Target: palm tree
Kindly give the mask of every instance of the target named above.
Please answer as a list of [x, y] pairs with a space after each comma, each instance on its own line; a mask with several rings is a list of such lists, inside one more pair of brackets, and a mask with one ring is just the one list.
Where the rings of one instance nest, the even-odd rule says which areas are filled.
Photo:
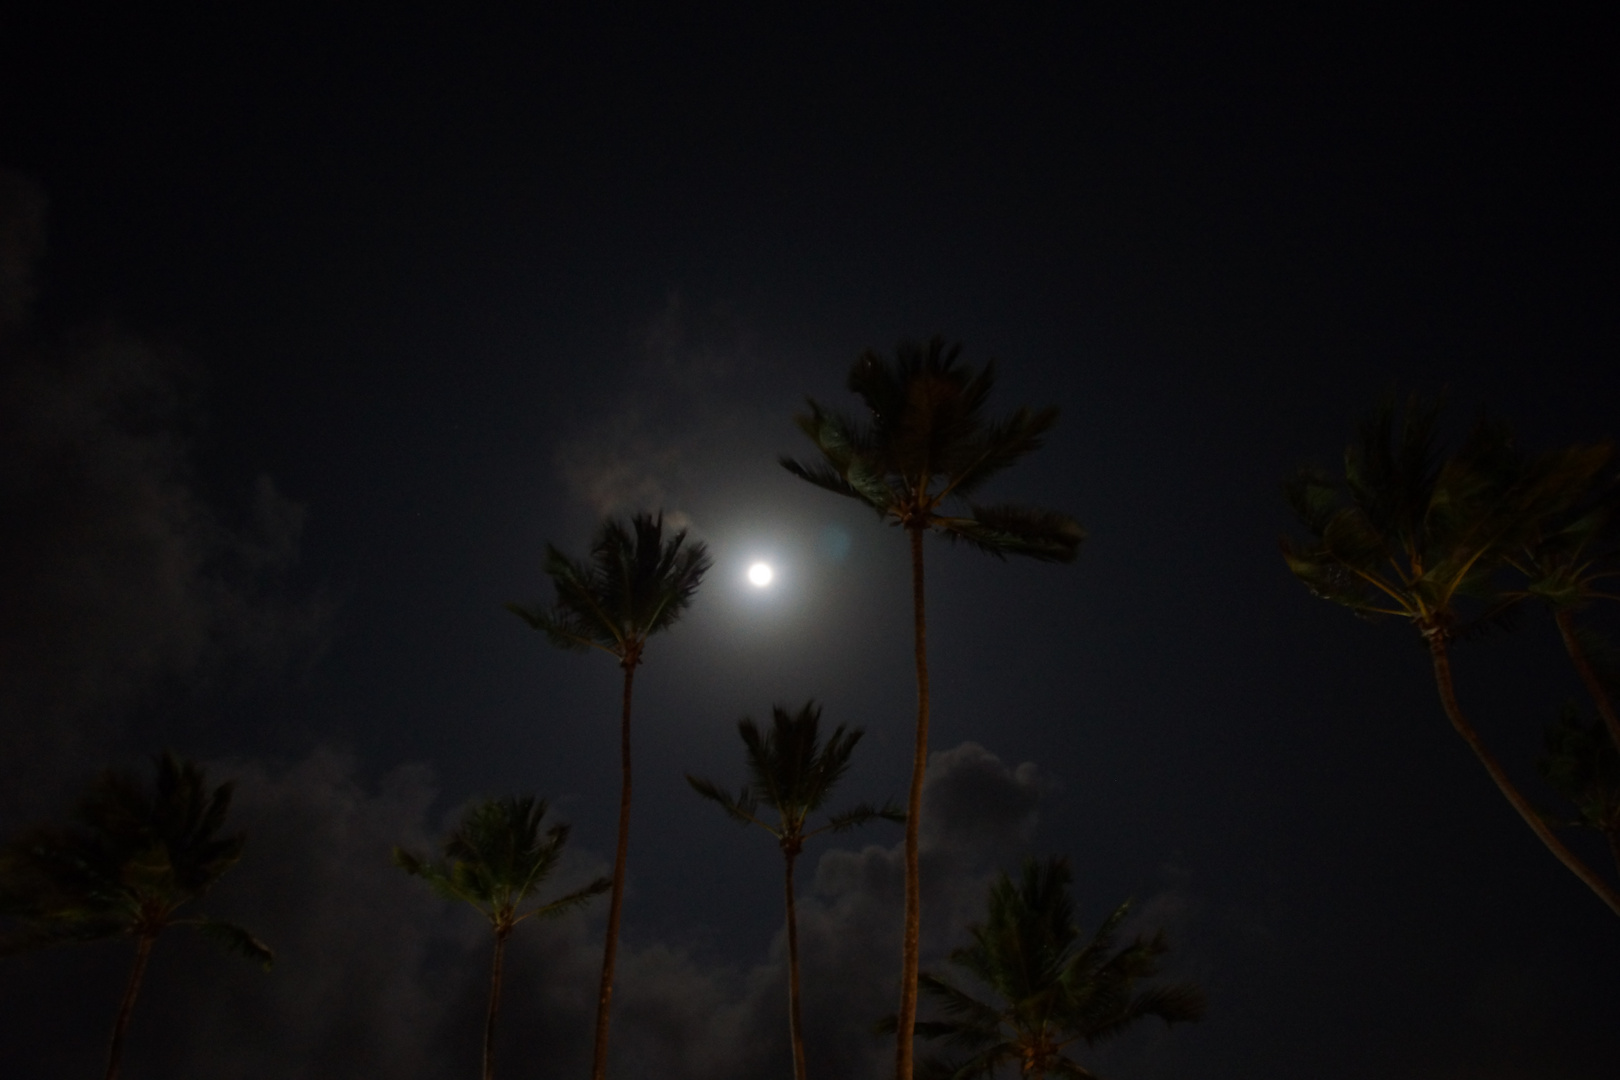
[[[1119, 928], [1129, 912], [1129, 902], [1115, 909], [1088, 942], [1076, 923], [1069, 888], [1073, 877], [1065, 859], [1053, 858], [1043, 862], [1027, 859], [1018, 884], [1004, 872], [990, 889], [987, 922], [970, 927], [972, 943], [951, 953], [950, 961], [996, 994], [997, 1003], [980, 1000], [942, 976], [925, 973], [918, 979], [923, 992], [938, 1002], [948, 1019], [916, 1024], [917, 1034], [944, 1042], [966, 1056], [952, 1062], [937, 1058], [925, 1063], [924, 1074], [946, 1080], [991, 1079], [1002, 1066], [1012, 1066], [1025, 1080], [1041, 1080], [1044, 1076], [1095, 1077], [1070, 1056], [1070, 1048], [1081, 1043], [1089, 1047], [1117, 1036], [1142, 1019], [1155, 1016], [1169, 1024], [1199, 1020], [1206, 1010], [1204, 993], [1195, 984], [1160, 984], [1138, 992], [1135, 984], [1159, 975], [1159, 959], [1168, 949], [1162, 932], [1116, 949]], [[880, 1026], [893, 1027], [893, 1017]]]
[[1562, 642], [1615, 745], [1620, 746], [1620, 716], [1593, 654], [1602, 649], [1575, 621], [1576, 613], [1598, 599], [1620, 600], [1605, 583], [1620, 576], [1620, 481], [1608, 471], [1613, 455], [1612, 445], [1601, 444], [1560, 450], [1531, 464], [1530, 470], [1557, 475], [1566, 484], [1564, 509], [1538, 520], [1521, 545], [1504, 559], [1527, 580], [1523, 591], [1507, 596], [1540, 598], [1551, 610]]
[[870, 415], [866, 425], [810, 400], [808, 412], [794, 419], [823, 457], [810, 464], [783, 457], [781, 464], [800, 479], [867, 504], [884, 521], [906, 530], [911, 558], [915, 664], [918, 696], [913, 766], [908, 800], [905, 845], [906, 885], [901, 994], [897, 1032], [897, 1078], [911, 1080], [920, 922], [918, 851], [922, 783], [927, 759], [929, 699], [924, 592], [923, 534], [933, 531], [1001, 558], [1010, 553], [1063, 564], [1074, 560], [1085, 533], [1073, 519], [1056, 511], [1005, 504], [982, 506], [967, 501], [991, 478], [1036, 449], [1057, 420], [1056, 409], [1020, 409], [998, 422], [987, 419], [984, 412], [994, 381], [994, 363], [977, 372], [958, 362], [960, 349], [936, 337], [925, 343], [901, 343], [892, 362], [869, 350], [862, 354], [850, 372], [847, 387], [861, 398]]
[[[864, 734], [860, 729], [848, 732], [840, 724], [822, 746], [817, 736], [821, 710], [811, 700], [794, 714], [773, 706], [773, 728], [763, 734], [751, 718], [742, 718], [737, 727], [745, 745], [750, 781], [734, 796], [708, 780], [686, 776], [697, 793], [715, 802], [735, 821], [759, 826], [776, 839], [785, 859], [785, 889], [789, 974], [789, 1015], [795, 1080], [805, 1080], [806, 1072], [800, 1006], [799, 954], [796, 923], [794, 865], [807, 840], [826, 831], [843, 832], [876, 819], [903, 822], [905, 814], [889, 805], [879, 808], [864, 803], [830, 816], [820, 827], [806, 831], [807, 819], [825, 803], [839, 779], [847, 772], [854, 747]], [[761, 820], [759, 811], [762, 806], [775, 812], [776, 822]]]
[[1460, 605], [1471, 598], [1497, 601], [1494, 574], [1548, 516], [1568, 509], [1572, 476], [1585, 466], [1578, 451], [1543, 457], [1530, 470], [1520, 467], [1503, 428], [1479, 424], [1452, 455], [1441, 457], [1437, 449], [1439, 406], [1413, 398], [1397, 424], [1392, 401], [1383, 403], [1362, 426], [1358, 441], [1346, 450], [1342, 484], [1315, 470], [1303, 470], [1285, 486], [1285, 495], [1312, 538], [1303, 544], [1284, 539], [1281, 547], [1288, 566], [1315, 595], [1341, 604], [1367, 618], [1398, 617], [1414, 625], [1426, 643], [1444, 711], [1505, 798], [1548, 849], [1619, 915], [1620, 894], [1564, 845], [1549, 824], [1516, 787], [1459, 706], [1450, 664], [1449, 643], [1460, 631], [1489, 620], [1504, 604], [1471, 621], [1462, 619]]
[[438, 895], [471, 904], [491, 922], [495, 940], [483, 1052], [483, 1080], [494, 1080], [494, 1036], [500, 1000], [505, 942], [519, 923], [534, 917], [555, 917], [574, 909], [612, 887], [610, 879], [600, 877], [586, 886], [551, 901], [523, 909], [526, 902], [554, 870], [569, 835], [569, 826], [560, 823], [540, 833], [547, 803], [529, 796], [490, 799], [469, 806], [442, 848], [447, 863], [439, 866], [396, 846], [393, 861], [408, 873], [423, 878]]
[[111, 769], [101, 775], [77, 804], [70, 827], [39, 827], [14, 840], [0, 855], [0, 911], [20, 921], [21, 929], [0, 941], [0, 955], [55, 945], [134, 937], [135, 959], [115, 1020], [107, 1058], [106, 1080], [117, 1077], [127, 1030], [150, 953], [159, 935], [171, 926], [188, 925], [268, 970], [274, 961], [272, 950], [240, 926], [199, 915], [180, 916], [181, 910], [197, 902], [242, 855], [244, 835], [220, 836], [234, 790], [229, 782], [210, 790], [202, 766], [164, 754], [154, 759], [155, 777], [150, 786], [135, 775]]
[[544, 568], [557, 590], [554, 604], [507, 604], [508, 608], [560, 648], [581, 651], [594, 648], [615, 658], [623, 673], [621, 728], [621, 790], [615, 860], [594, 1039], [592, 1079], [605, 1080], [614, 970], [624, 894], [632, 789], [631, 748], [631, 713], [633, 680], [650, 636], [672, 626], [691, 603], [710, 563], [704, 544], [687, 542], [684, 529], [665, 540], [662, 516], [639, 514], [627, 526], [615, 520], [604, 521], [595, 535], [586, 561], [575, 561], [548, 543]]

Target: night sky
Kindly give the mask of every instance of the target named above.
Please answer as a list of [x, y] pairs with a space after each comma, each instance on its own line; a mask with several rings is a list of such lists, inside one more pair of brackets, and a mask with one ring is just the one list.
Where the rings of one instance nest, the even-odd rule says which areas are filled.
[[[1620, 157], [1613, 35], [1567, 16], [1475, 5], [1456, 19], [1294, 7], [1263, 15], [1083, 3], [1032, 8], [879, 5], [860, 15], [765, 5], [498, 16], [201, 11], [171, 20], [130, 8], [94, 18], [45, 5], [0, 16], [0, 444], [0, 824], [59, 818], [90, 775], [171, 747], [240, 782], [233, 819], [250, 843], [208, 908], [253, 927], [281, 953], [269, 976], [177, 933], [161, 941], [131, 1031], [127, 1077], [470, 1076], [481, 1022], [487, 928], [388, 865], [394, 843], [427, 849], [472, 796], [534, 791], [575, 827], [566, 881], [587, 880], [610, 860], [617, 798], [617, 669], [604, 656], [558, 653], [501, 606], [548, 596], [543, 544], [580, 552], [601, 516], [660, 508], [709, 545], [716, 563], [689, 616], [651, 644], [637, 683], [637, 791], [614, 1048], [615, 1076], [738, 1080], [787, 1075], [779, 853], [691, 794], [682, 773], [742, 781], [736, 719], [816, 698], [827, 721], [866, 729], [841, 801], [904, 797], [914, 699], [905, 543], [867, 511], [790, 478], [775, 458], [811, 450], [790, 420], [806, 398], [852, 407], [843, 379], [859, 351], [940, 333], [999, 370], [996, 403], [1061, 408], [1049, 443], [990, 490], [1071, 512], [1090, 534], [1074, 566], [1002, 562], [938, 542], [928, 548], [935, 752], [925, 812], [925, 965], [962, 941], [992, 875], [1030, 853], [1071, 858], [1084, 923], [1135, 897], [1138, 929], [1169, 932], [1168, 972], [1207, 987], [1208, 1019], [1168, 1031], [1155, 1023], [1085, 1060], [1114, 1080], [1612, 1079], [1620, 1064], [1620, 925], [1517, 821], [1444, 719], [1417, 635], [1315, 600], [1285, 571], [1276, 542], [1291, 526], [1279, 482], [1301, 462], [1337, 463], [1356, 421], [1386, 392], [1445, 392], [1456, 428], [1483, 412], [1507, 419], [1530, 449], [1617, 435]], [[868, 1033], [897, 987], [901, 830], [881, 823], [812, 848], [802, 869], [809, 1070], [823, 1078], [883, 1076], [891, 1044]], [[0, 1075], [93, 1076], [129, 958], [123, 943], [0, 962]], [[503, 1076], [583, 1075], [605, 905], [515, 938], [502, 1031]], [[1528, 788], [1543, 729], [1580, 690], [1546, 618], [1456, 651], [1463, 704]], [[768, 592], [742, 580], [755, 557], [779, 568]]]

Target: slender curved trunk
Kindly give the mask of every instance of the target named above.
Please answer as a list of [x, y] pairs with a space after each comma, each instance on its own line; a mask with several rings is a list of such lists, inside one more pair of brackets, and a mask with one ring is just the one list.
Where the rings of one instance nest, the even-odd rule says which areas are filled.
[[614, 967], [616, 958], [625, 884], [632, 788], [631, 743], [631, 712], [633, 680], [637, 658], [627, 657], [623, 663], [624, 677], [621, 728], [621, 750], [622, 782], [616, 852], [596, 1021], [592, 1071], [592, 1080], [605, 1080], [606, 1074]]
[[929, 706], [924, 579], [923, 528], [911, 525], [908, 529], [911, 552], [914, 618], [915, 659], [918, 699], [913, 769], [909, 794], [905, 838], [905, 913], [900, 1001], [897, 1019], [897, 1080], [912, 1080], [919, 958], [920, 922], [920, 886], [918, 864], [920, 809], [923, 782], [926, 767]]
[[1521, 794], [1463, 714], [1457, 699], [1445, 641], [1438, 633], [1428, 637], [1434, 671], [1443, 707], [1454, 728], [1469, 745], [1502, 794], [1553, 855], [1583, 882], [1618, 915], [1620, 915], [1620, 894], [1566, 847], [1539, 814]]
[[496, 930], [484, 1044], [483, 1061], [483, 1080], [494, 1080], [494, 1040], [501, 996], [504, 950], [510, 928]]
[[794, 870], [796, 855], [791, 851], [785, 853], [785, 880], [786, 914], [789, 970], [789, 1005], [790, 1037], [793, 1051], [795, 1080], [806, 1080], [806, 1070], [800, 997], [800, 978], [795, 899]]
[[1555, 613], [1555, 619], [1567, 652], [1605, 724], [1615, 748], [1620, 751], [1620, 718], [1606, 689], [1598, 677], [1578, 639], [1572, 612], [1567, 609], [1558, 609]]
[[142, 932], [137, 938], [136, 955], [115, 1022], [109, 1049], [107, 1069], [105, 1075], [106, 1080], [115, 1080], [119, 1071], [126, 1033], [147, 963], [156, 935]]

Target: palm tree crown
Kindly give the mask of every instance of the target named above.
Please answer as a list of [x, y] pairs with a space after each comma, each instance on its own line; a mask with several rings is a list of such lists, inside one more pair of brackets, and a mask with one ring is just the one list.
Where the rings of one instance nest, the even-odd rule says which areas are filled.
[[1284, 538], [1283, 553], [1290, 570], [1317, 595], [1369, 617], [1396, 616], [1411, 620], [1426, 636], [1452, 637], [1457, 629], [1459, 601], [1473, 598], [1488, 605], [1499, 598], [1494, 576], [1512, 554], [1542, 533], [1547, 522], [1579, 501], [1592, 474], [1601, 466], [1600, 448], [1575, 447], [1523, 461], [1514, 450], [1510, 434], [1500, 424], [1478, 423], [1450, 455], [1440, 452], [1440, 403], [1413, 398], [1398, 421], [1392, 399], [1384, 401], [1368, 418], [1345, 453], [1342, 483], [1315, 469], [1302, 469], [1285, 484], [1285, 497], [1312, 539], [1302, 544]]
[[129, 936], [154, 937], [172, 924], [190, 925], [267, 968], [274, 962], [271, 950], [242, 928], [202, 917], [176, 918], [181, 908], [200, 899], [240, 859], [246, 840], [242, 834], [219, 836], [230, 807], [234, 785], [227, 782], [210, 790], [202, 766], [165, 754], [154, 759], [155, 775], [151, 784], [130, 773], [110, 769], [96, 781], [75, 808], [72, 827], [33, 829], [10, 844], [0, 858], [0, 909], [22, 922], [22, 931], [5, 940], [5, 951]]
[[[984, 483], [1041, 446], [1044, 435], [1056, 424], [1058, 410], [1021, 408], [1002, 420], [988, 420], [984, 414], [995, 376], [993, 361], [978, 372], [959, 362], [960, 350], [937, 336], [924, 343], [902, 342], [892, 363], [873, 351], [864, 351], [849, 374], [848, 389], [862, 398], [871, 418], [865, 425], [813, 401], [795, 421], [820, 451], [822, 460], [808, 464], [783, 456], [781, 464], [800, 479], [867, 504], [883, 518], [903, 527], [933, 529], [1000, 557], [1014, 553], [1045, 561], [1071, 562], [1085, 534], [1073, 519], [1056, 511], [1012, 505], [979, 505], [968, 501]], [[955, 503], [967, 512], [946, 512]]]
[[221, 836], [234, 788], [229, 782], [210, 789], [202, 766], [165, 754], [154, 759], [155, 775], [150, 786], [137, 776], [112, 769], [102, 774], [75, 808], [73, 825], [67, 828], [41, 827], [23, 835], [0, 852], [0, 912], [21, 922], [21, 930], [0, 939], [0, 954], [54, 945], [128, 937], [136, 940], [136, 955], [113, 1026], [105, 1077], [112, 1080], [118, 1075], [126, 1033], [151, 950], [162, 932], [173, 925], [187, 925], [268, 970], [275, 960], [271, 949], [241, 926], [200, 915], [180, 915], [182, 908], [201, 900], [221, 876], [239, 861], [246, 841], [242, 834]]
[[438, 865], [398, 847], [393, 859], [405, 872], [424, 879], [440, 896], [468, 903], [482, 913], [497, 933], [508, 932], [519, 923], [534, 917], [556, 917], [581, 905], [610, 888], [611, 881], [605, 877], [549, 902], [539, 903], [524, 910], [524, 905], [555, 869], [571, 830], [563, 823], [541, 831], [548, 804], [532, 796], [490, 799], [469, 806], [442, 847], [446, 862]]
[[672, 626], [691, 603], [711, 562], [703, 543], [687, 543], [685, 529], [664, 540], [662, 515], [637, 514], [627, 526], [615, 519], [604, 522], [592, 541], [586, 561], [576, 561], [548, 543], [543, 567], [556, 588], [554, 604], [507, 604], [508, 609], [545, 634], [556, 647], [575, 650], [598, 648], [633, 668], [648, 637]]
[[[797, 856], [806, 840], [825, 831], [841, 832], [877, 819], [904, 822], [905, 814], [888, 803], [880, 808], [864, 803], [830, 816], [823, 826], [806, 832], [808, 817], [824, 805], [836, 784], [849, 769], [854, 748], [865, 733], [837, 726], [823, 745], [819, 738], [820, 709], [812, 700], [792, 714], [782, 707], [772, 707], [772, 727], [763, 733], [751, 717], [740, 720], [737, 728], [745, 745], [750, 781], [735, 796], [708, 780], [687, 776], [689, 783], [701, 795], [719, 804], [728, 815], [740, 823], [757, 825], [776, 838], [784, 850]], [[758, 813], [762, 806], [775, 812], [776, 822], [762, 820]]]
[[919, 979], [921, 989], [940, 1006], [949, 1019], [917, 1023], [917, 1034], [940, 1041], [964, 1056], [954, 1060], [933, 1059], [923, 1066], [928, 1075], [955, 1080], [994, 1076], [1003, 1066], [1012, 1066], [1021, 1077], [1094, 1076], [1069, 1055], [1075, 1044], [1093, 1045], [1115, 1037], [1142, 1019], [1155, 1016], [1170, 1024], [1201, 1019], [1205, 1011], [1204, 993], [1194, 984], [1161, 984], [1138, 991], [1137, 984], [1159, 975], [1159, 959], [1168, 949], [1162, 932], [1117, 948], [1120, 925], [1129, 913], [1129, 902], [1115, 909], [1088, 941], [1076, 923], [1070, 889], [1072, 874], [1065, 860], [1055, 858], [1045, 861], [1027, 860], [1018, 883], [1004, 873], [991, 887], [986, 922], [970, 928], [972, 943], [951, 953], [950, 961], [995, 994], [998, 1004], [980, 1000], [942, 976], [925, 973]]
[[[1479, 423], [1452, 454], [1439, 453], [1439, 404], [1414, 398], [1397, 424], [1393, 402], [1385, 401], [1361, 427], [1358, 440], [1346, 450], [1342, 484], [1316, 470], [1303, 470], [1285, 485], [1285, 495], [1312, 539], [1300, 544], [1285, 538], [1281, 547], [1289, 569], [1317, 596], [1332, 600], [1366, 617], [1395, 616], [1407, 619], [1426, 640], [1443, 710], [1509, 804], [1550, 852], [1619, 915], [1620, 894], [1556, 836], [1547, 820], [1520, 791], [1462, 709], [1456, 693], [1448, 643], [1467, 627], [1487, 624], [1516, 605], [1523, 595], [1501, 594], [1495, 577], [1513, 553], [1546, 534], [1548, 524], [1580, 504], [1608, 455], [1606, 448], [1576, 446], [1524, 461], [1501, 425]], [[1459, 621], [1459, 602], [1475, 597], [1486, 609], [1467, 623]]]

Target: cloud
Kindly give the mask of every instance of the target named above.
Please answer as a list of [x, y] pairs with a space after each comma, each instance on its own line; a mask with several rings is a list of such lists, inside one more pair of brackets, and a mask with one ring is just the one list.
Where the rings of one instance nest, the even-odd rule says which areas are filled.
[[[113, 753], [130, 711], [161, 689], [186, 684], [187, 694], [219, 686], [247, 668], [278, 670], [318, 646], [328, 607], [317, 597], [285, 595], [278, 584], [296, 558], [305, 510], [279, 493], [268, 477], [257, 481], [245, 520], [231, 521], [199, 494], [194, 478], [190, 438], [200, 423], [200, 371], [174, 356], [111, 329], [97, 328], [50, 340], [0, 335], [0, 558], [7, 570], [0, 578], [0, 822], [38, 810], [80, 779], [75, 761], [102, 761]], [[0, 287], [16, 307], [22, 263], [37, 252], [38, 238], [15, 219], [38, 211], [14, 189], [0, 216]]]
[[[469, 908], [445, 903], [388, 863], [392, 844], [427, 850], [445, 825], [434, 817], [434, 785], [427, 769], [404, 767], [367, 786], [349, 758], [322, 750], [295, 764], [215, 763], [210, 775], [238, 781], [231, 823], [249, 834], [247, 854], [208, 900], [209, 913], [245, 924], [278, 949], [278, 967], [268, 975], [178, 931], [160, 942], [130, 1035], [130, 1075], [197, 1075], [233, 1080], [341, 1080], [367, 1074], [414, 1080], [469, 1072], [479, 1051], [490, 943], [487, 927]], [[784, 942], [780, 933], [769, 957], [747, 970], [710, 964], [697, 955], [659, 942], [621, 950], [611, 1045], [614, 1077], [671, 1080], [749, 1080], [782, 1074], [787, 1062]], [[901, 845], [826, 850], [800, 907], [808, 1055], [817, 1074], [852, 1078], [884, 1075], [890, 1043], [870, 1033], [873, 1022], [894, 1008], [900, 932]], [[997, 864], [1032, 842], [1042, 784], [1031, 766], [1010, 767], [974, 743], [933, 754], [924, 802], [938, 820], [924, 829], [925, 959], [956, 943], [965, 917], [980, 917], [985, 887]], [[589, 913], [523, 927], [509, 948], [500, 1041], [501, 1074], [514, 1080], [581, 1073], [588, 1066], [604, 911], [600, 903]], [[128, 950], [107, 945], [26, 957], [0, 971], [0, 1007], [38, 1038], [13, 1037], [0, 1051], [0, 1071], [10, 1075], [68, 1075], [91, 1071], [112, 1013]], [[603, 871], [603, 858], [575, 850], [552, 885], [560, 892]], [[977, 821], [955, 813], [974, 792], [987, 797]]]
[[555, 451], [554, 466], [572, 495], [601, 517], [664, 509], [668, 520], [680, 528], [690, 524], [688, 503], [692, 481], [701, 474], [700, 463], [713, 451], [717, 437], [733, 426], [731, 413], [719, 399], [719, 391], [739, 368], [751, 362], [757, 347], [753, 337], [733, 314], [722, 308], [696, 312], [674, 291], [640, 337], [636, 358], [623, 374], [625, 388], [612, 409], [581, 424]]

